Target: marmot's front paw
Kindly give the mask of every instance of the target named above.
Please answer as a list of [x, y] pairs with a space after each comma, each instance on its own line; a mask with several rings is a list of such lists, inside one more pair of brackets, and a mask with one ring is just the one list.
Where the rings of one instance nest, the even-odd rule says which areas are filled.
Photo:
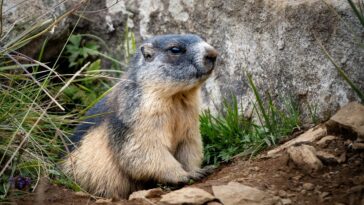
[[180, 176], [177, 182], [167, 183], [169, 186], [173, 186], [182, 187], [183, 185], [191, 183], [191, 180], [196, 181], [198, 181], [211, 174], [215, 170], [216, 166], [211, 165], [209, 166], [203, 167], [203, 168], [188, 172], [187, 175]]
[[197, 170], [195, 170], [189, 173], [189, 178], [195, 181], [198, 181], [207, 176], [211, 174], [215, 170], [216, 166], [212, 165], [209, 165]]

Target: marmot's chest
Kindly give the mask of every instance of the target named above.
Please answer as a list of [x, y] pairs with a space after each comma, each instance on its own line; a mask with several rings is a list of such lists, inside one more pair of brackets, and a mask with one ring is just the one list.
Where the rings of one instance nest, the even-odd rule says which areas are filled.
[[156, 140], [163, 144], [171, 153], [175, 152], [179, 144], [186, 138], [195, 136], [199, 134], [199, 105], [197, 99], [197, 95], [190, 95], [187, 97], [183, 95], [174, 97], [175, 98], [161, 100], [151, 97], [146, 97], [146, 95], [141, 104], [142, 105], [138, 115], [140, 130], [145, 130], [148, 137], [157, 138]]
[[171, 112], [167, 114], [167, 120], [166, 120], [170, 134], [169, 137], [169, 145], [170, 143], [169, 149], [173, 154], [176, 150], [179, 144], [185, 140], [187, 138], [192, 137], [196, 135], [196, 134], [192, 132], [198, 132], [198, 128], [199, 124], [198, 119], [198, 111], [193, 107], [188, 107], [177, 105], [172, 109], [171, 108]]

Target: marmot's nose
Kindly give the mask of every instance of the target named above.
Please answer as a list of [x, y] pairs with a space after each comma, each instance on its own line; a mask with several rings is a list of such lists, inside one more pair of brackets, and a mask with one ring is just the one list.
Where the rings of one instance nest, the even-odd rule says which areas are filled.
[[212, 68], [215, 63], [216, 59], [218, 55], [218, 54], [217, 50], [212, 47], [208, 47], [207, 49], [206, 47], [206, 53], [204, 58], [205, 64], [205, 65], [210, 66], [212, 65]]

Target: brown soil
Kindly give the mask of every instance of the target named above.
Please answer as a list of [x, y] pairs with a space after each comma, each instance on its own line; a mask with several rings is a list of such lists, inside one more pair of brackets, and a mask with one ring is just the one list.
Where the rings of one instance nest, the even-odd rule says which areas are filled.
[[[322, 150], [343, 157], [344, 154], [346, 158], [345, 163], [326, 163], [323, 169], [314, 173], [308, 173], [295, 166], [290, 160], [287, 154], [283, 154], [275, 158], [266, 158], [264, 153], [253, 159], [236, 159], [229, 164], [223, 165], [213, 174], [203, 181], [192, 186], [201, 188], [211, 192], [211, 186], [226, 184], [231, 181], [235, 181], [247, 185], [258, 188], [281, 198], [289, 198], [293, 204], [323, 204], [327, 205], [338, 204], [336, 205], [344, 204], [351, 205], [364, 204], [364, 169], [364, 152], [356, 150], [350, 149], [350, 141], [341, 136], [337, 139], [332, 141], [327, 145], [310, 144], [318, 150]], [[24, 197], [14, 200], [14, 203], [19, 204], [96, 204], [95, 200], [87, 196], [80, 196], [64, 188], [52, 185], [47, 185], [42, 194], [30, 194]], [[138, 200], [113, 202], [113, 204], [138, 205], [145, 204], [153, 204], [156, 200], [151, 199], [151, 201]], [[306, 188], [302, 185], [306, 183], [314, 184], [311, 188], [306, 184]]]

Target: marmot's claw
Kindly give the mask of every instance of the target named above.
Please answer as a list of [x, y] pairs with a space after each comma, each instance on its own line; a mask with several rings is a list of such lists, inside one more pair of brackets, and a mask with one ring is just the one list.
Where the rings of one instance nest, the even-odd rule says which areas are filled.
[[205, 174], [205, 176], [207, 176], [213, 173], [217, 167], [218, 166], [212, 165], [207, 165], [209, 166], [205, 166], [205, 167], [201, 169], [204, 170]]
[[191, 173], [190, 178], [191, 179], [195, 181], [198, 181], [205, 177], [209, 175], [214, 171], [216, 167], [213, 165], [208, 165], [210, 166], [206, 166], [200, 169], [196, 170]]

